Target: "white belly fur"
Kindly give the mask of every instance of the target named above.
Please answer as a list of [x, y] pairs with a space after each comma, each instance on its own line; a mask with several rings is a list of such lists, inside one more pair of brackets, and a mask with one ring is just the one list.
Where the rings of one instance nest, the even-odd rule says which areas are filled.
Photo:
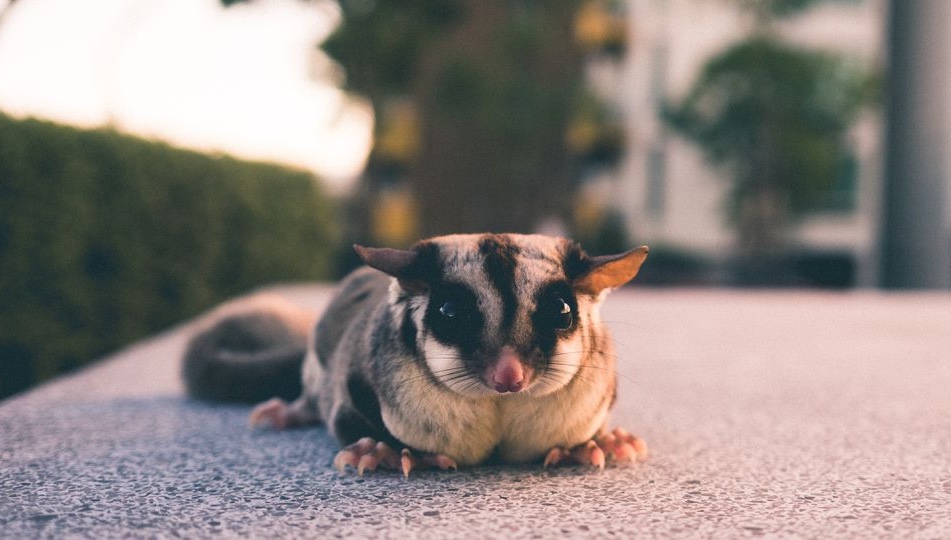
[[404, 401], [398, 410], [383, 405], [381, 413], [387, 428], [394, 436], [411, 447], [452, 457], [461, 465], [474, 465], [484, 461], [496, 448], [505, 462], [524, 462], [541, 459], [553, 446], [571, 447], [588, 441], [606, 423], [610, 401], [604, 397], [609, 388], [601, 381], [584, 381], [577, 378], [572, 384], [553, 393], [538, 397], [525, 393], [489, 396], [481, 398], [468, 398], [448, 392], [423, 379], [418, 379], [410, 385], [418, 386], [408, 393], [418, 399]]

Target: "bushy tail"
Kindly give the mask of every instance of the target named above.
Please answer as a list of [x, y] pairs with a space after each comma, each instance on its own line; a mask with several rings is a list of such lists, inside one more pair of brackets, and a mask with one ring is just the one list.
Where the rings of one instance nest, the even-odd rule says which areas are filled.
[[316, 315], [276, 297], [261, 295], [239, 303], [221, 308], [212, 314], [209, 321], [191, 339], [186, 348], [183, 361], [183, 376], [188, 394], [195, 398], [212, 401], [258, 402], [274, 397], [292, 400], [298, 397], [301, 391], [301, 367], [306, 351], [308, 331], [314, 326]]

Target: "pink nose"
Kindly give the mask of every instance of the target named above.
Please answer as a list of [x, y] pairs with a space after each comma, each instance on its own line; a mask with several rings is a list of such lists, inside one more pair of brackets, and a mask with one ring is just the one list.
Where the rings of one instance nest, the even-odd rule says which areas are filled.
[[495, 390], [500, 393], [515, 392], [519, 392], [525, 387], [526, 379], [525, 369], [517, 353], [510, 347], [503, 347], [494, 365], [490, 367], [487, 379]]

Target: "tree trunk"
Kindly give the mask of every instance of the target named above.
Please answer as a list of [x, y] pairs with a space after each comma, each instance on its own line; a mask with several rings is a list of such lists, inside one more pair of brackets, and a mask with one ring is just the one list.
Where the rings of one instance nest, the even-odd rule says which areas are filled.
[[565, 137], [571, 106], [582, 81], [581, 57], [571, 34], [576, 2], [551, 3], [544, 9], [521, 6], [510, 2], [471, 0], [466, 3], [466, 19], [424, 55], [414, 97], [421, 117], [421, 146], [409, 176], [419, 203], [424, 236], [454, 232], [500, 231], [527, 232], [535, 230], [544, 219], [567, 216], [572, 194], [572, 173]]

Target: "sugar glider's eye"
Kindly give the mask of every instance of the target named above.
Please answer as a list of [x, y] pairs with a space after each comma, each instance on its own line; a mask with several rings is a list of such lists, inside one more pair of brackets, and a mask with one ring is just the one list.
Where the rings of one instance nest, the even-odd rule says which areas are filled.
[[450, 319], [454, 319], [458, 318], [460, 314], [460, 310], [458, 306], [455, 302], [451, 301], [446, 301], [441, 305], [439, 309], [439, 313], [444, 317]]
[[424, 322], [433, 337], [442, 344], [456, 347], [465, 354], [474, 354], [481, 344], [481, 336], [485, 321], [479, 309], [478, 297], [472, 289], [465, 285], [454, 283], [444, 283], [433, 287], [424, 315]]
[[555, 328], [560, 329], [567, 329], [571, 327], [573, 320], [573, 315], [571, 307], [565, 300], [566, 299], [559, 297], [553, 299], [552, 306], [551, 305]]

